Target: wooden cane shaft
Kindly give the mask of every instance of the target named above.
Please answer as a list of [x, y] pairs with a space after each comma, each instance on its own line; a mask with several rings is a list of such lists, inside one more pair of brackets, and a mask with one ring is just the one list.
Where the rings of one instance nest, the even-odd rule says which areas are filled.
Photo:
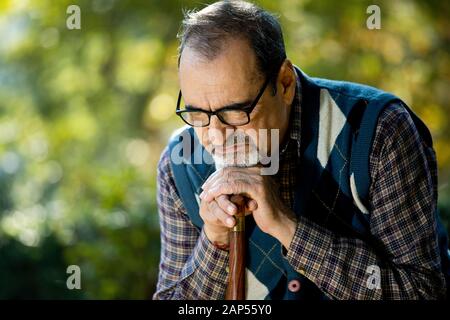
[[243, 205], [237, 205], [238, 209], [238, 213], [235, 215], [236, 219], [236, 224], [230, 231], [229, 264], [229, 272], [228, 285], [226, 293], [226, 300], [245, 300], [245, 256], [246, 252], [245, 233], [245, 204]]

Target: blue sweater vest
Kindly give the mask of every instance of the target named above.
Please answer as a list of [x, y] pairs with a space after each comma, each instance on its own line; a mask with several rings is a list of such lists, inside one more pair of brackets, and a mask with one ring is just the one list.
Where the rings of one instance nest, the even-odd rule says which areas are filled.
[[[360, 238], [367, 242], [381, 255], [389, 260], [389, 255], [384, 252], [377, 239], [371, 236], [369, 226], [368, 198], [370, 182], [369, 157], [378, 118], [384, 107], [393, 102], [401, 102], [410, 113], [419, 132], [428, 146], [432, 147], [431, 135], [421, 120], [399, 99], [393, 95], [365, 85], [309, 77], [296, 67], [301, 84], [302, 92], [302, 110], [301, 155], [299, 173], [301, 182], [296, 188], [293, 209], [296, 215], [303, 215], [338, 234]], [[304, 276], [294, 270], [282, 254], [282, 246], [276, 239], [260, 231], [251, 215], [246, 217], [246, 234], [248, 246], [246, 259], [247, 299], [277, 299], [304, 300], [327, 299], [326, 295]], [[199, 195], [202, 184], [215, 169], [212, 158], [200, 144], [192, 128], [186, 127], [171, 137], [169, 144], [171, 154], [176, 152], [183, 161], [171, 161], [176, 187], [192, 223], [200, 230], [204, 224], [199, 214]], [[448, 262], [446, 234], [439, 221], [442, 254]], [[288, 290], [288, 282], [295, 279], [301, 281], [301, 290], [295, 293]], [[179, 147], [184, 143], [185, 149]], [[188, 149], [187, 154], [181, 151]]]

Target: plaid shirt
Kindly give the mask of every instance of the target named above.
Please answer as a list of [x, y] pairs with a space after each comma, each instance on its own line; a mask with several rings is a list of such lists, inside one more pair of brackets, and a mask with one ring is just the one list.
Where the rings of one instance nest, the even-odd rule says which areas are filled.
[[[428, 159], [421, 139], [408, 112], [400, 104], [392, 104], [385, 108], [378, 121], [370, 159], [371, 184], [369, 192], [371, 233], [381, 241], [394, 259], [390, 264], [381, 263], [381, 258], [363, 240], [339, 236], [304, 217], [298, 218], [296, 231], [290, 246], [285, 252], [285, 257], [295, 270], [308, 278], [331, 299], [436, 299], [445, 295], [445, 284], [440, 266], [434, 213], [436, 204], [437, 190], [433, 181], [436, 177], [436, 170], [427, 166], [436, 159]], [[161, 252], [158, 285], [152, 299], [224, 299], [228, 272], [228, 252], [217, 248], [208, 240], [204, 231], [198, 232], [190, 220], [176, 189], [170, 163], [168, 148], [163, 151], [158, 167], [158, 201], [161, 232]], [[280, 195], [292, 208], [296, 181], [296, 168], [300, 159], [301, 99], [300, 81], [297, 81], [296, 95], [292, 106], [290, 127], [287, 140], [280, 154], [280, 170], [274, 177], [279, 187]], [[370, 289], [368, 266], [381, 266], [380, 289]]]

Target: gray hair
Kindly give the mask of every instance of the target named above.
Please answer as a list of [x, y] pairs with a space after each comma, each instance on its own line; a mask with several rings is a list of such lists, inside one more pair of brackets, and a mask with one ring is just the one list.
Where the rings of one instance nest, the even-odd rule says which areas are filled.
[[179, 53], [179, 60], [185, 47], [193, 48], [204, 58], [211, 60], [218, 56], [226, 40], [232, 37], [245, 39], [254, 51], [256, 57], [258, 69], [265, 78], [270, 78], [275, 94], [276, 90], [276, 81], [278, 70], [282, 63], [286, 58], [285, 46], [281, 27], [277, 19], [274, 15], [251, 3], [243, 1], [228, 1], [226, 0], [213, 3], [199, 11], [190, 11], [184, 12], [184, 17], [181, 30], [177, 36], [180, 40]]

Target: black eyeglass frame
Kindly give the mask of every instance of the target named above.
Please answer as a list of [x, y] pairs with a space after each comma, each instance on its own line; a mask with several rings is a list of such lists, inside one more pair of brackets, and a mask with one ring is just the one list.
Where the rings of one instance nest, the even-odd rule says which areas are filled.
[[[196, 108], [192, 108], [180, 110], [180, 104], [182, 96], [181, 90], [180, 89], [177, 101], [176, 113], [187, 125], [194, 126], [185, 120], [182, 115], [183, 113], [194, 112], [202, 112], [208, 115], [208, 120], [207, 124], [199, 126], [194, 127], [207, 127], [210, 123], [211, 116], [216, 115], [221, 122], [227, 125], [234, 126], [240, 126], [248, 124], [250, 121], [250, 115], [256, 106], [264, 92], [272, 77], [268, 77], [259, 91], [256, 97], [252, 103], [248, 106], [244, 107], [225, 107], [215, 111], [207, 111], [202, 109]], [[239, 125], [227, 123], [221, 115], [222, 111], [244, 111], [247, 116], [247, 121]]]

